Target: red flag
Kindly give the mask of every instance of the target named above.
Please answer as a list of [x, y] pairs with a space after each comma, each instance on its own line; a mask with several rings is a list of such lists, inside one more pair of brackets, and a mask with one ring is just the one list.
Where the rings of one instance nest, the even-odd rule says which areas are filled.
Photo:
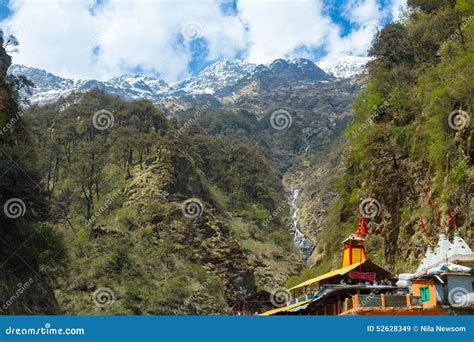
[[358, 225], [358, 228], [355, 234], [356, 236], [360, 236], [365, 237], [367, 234], [368, 236], [368, 228], [366, 223], [364, 217], [360, 217]]
[[453, 225], [455, 230], [457, 229], [457, 226], [454, 216], [452, 216], [450, 210], [448, 210], [448, 224]]
[[424, 230], [426, 236], [430, 245], [434, 245], [433, 244], [430, 238], [428, 231], [424, 222], [424, 220], [422, 216], [420, 219], [420, 223], [422, 226]]

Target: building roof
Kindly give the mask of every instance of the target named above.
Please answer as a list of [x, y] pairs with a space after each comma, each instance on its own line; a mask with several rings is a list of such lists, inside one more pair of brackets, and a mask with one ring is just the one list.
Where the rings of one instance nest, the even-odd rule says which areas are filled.
[[448, 258], [452, 259], [452, 258], [460, 256], [465, 256], [473, 254], [472, 250], [471, 249], [467, 243], [462, 239], [461, 235], [457, 232], [454, 235], [452, 246], [448, 251]]
[[472, 264], [474, 260], [474, 254], [469, 246], [462, 238], [457, 231], [454, 235], [453, 243], [449, 242], [445, 234], [440, 234], [438, 243], [434, 252], [428, 247], [425, 255], [415, 274], [419, 274], [439, 265], [451, 261], [455, 263]]
[[310, 302], [312, 300], [310, 299], [304, 301], [287, 306], [282, 307], [267, 311], [259, 315], [262, 316], [267, 316], [277, 314], [275, 313], [285, 312], [295, 308], [306, 304]]
[[341, 278], [350, 272], [360, 267], [362, 271], [367, 272], [376, 272], [380, 276], [384, 278], [392, 278], [393, 276], [390, 272], [377, 265], [373, 263], [369, 260], [366, 260], [362, 262], [355, 263], [346, 267], [337, 269], [326, 273], [314, 278], [310, 279], [295, 286], [289, 289], [294, 290], [306, 286], [319, 282], [323, 280], [328, 280], [333, 277], [338, 282], [337, 278]]
[[453, 246], [449, 240], [447, 238], [445, 234], [440, 234], [439, 237], [438, 243], [433, 253], [432, 259], [431, 261], [431, 265], [437, 264], [448, 260], [448, 256], [449, 250], [453, 248]]
[[428, 267], [432, 264], [433, 252], [430, 246], [428, 246], [426, 251], [425, 256], [422, 261], [417, 270], [416, 273], [418, 273], [422, 271]]

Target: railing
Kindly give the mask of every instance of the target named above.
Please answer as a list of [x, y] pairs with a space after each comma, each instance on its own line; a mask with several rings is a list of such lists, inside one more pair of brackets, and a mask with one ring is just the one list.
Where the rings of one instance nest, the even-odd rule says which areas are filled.
[[310, 293], [306, 295], [303, 295], [297, 298], [287, 302], [286, 305], [291, 305], [302, 302], [308, 300], [313, 299], [315, 297], [315, 293]]
[[380, 295], [370, 294], [368, 295], [355, 295], [350, 298], [346, 298], [344, 302], [341, 303], [341, 312], [346, 313], [350, 311], [354, 312], [361, 309], [366, 309], [368, 308], [381, 310], [388, 309], [406, 308], [409, 309], [422, 307], [421, 297], [408, 295], [386, 295], [382, 294]]

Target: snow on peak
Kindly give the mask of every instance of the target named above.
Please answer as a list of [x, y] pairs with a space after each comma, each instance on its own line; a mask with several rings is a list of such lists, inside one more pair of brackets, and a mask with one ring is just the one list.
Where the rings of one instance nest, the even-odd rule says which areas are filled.
[[225, 59], [208, 66], [196, 75], [178, 83], [174, 87], [176, 89], [198, 94], [201, 93], [213, 94], [216, 90], [236, 84], [242, 78], [251, 74], [255, 70], [256, 65], [251, 63], [239, 60], [230, 61]]
[[332, 59], [325, 59], [315, 64], [326, 72], [338, 78], [349, 78], [356, 75], [363, 74], [365, 71], [365, 66], [371, 59], [370, 57], [366, 57], [346, 55], [334, 60]]

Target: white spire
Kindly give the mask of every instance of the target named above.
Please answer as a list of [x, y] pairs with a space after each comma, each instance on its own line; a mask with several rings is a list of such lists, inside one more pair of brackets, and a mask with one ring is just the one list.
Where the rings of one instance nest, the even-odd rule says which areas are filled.
[[457, 257], [469, 255], [473, 254], [473, 253], [471, 249], [467, 243], [462, 239], [461, 235], [457, 232], [454, 235], [453, 243], [451, 248], [449, 249], [448, 253], [448, 257], [450, 260]]
[[448, 260], [448, 254], [450, 249], [452, 249], [453, 245], [449, 241], [447, 238], [445, 234], [440, 234], [438, 243], [433, 254], [431, 265], [427, 265], [427, 266], [436, 265], [442, 262], [444, 262]]
[[426, 251], [425, 256], [422, 261], [417, 270], [416, 273], [419, 273], [424, 270], [433, 263], [431, 261], [433, 257], [433, 252], [430, 246], [428, 246]]

